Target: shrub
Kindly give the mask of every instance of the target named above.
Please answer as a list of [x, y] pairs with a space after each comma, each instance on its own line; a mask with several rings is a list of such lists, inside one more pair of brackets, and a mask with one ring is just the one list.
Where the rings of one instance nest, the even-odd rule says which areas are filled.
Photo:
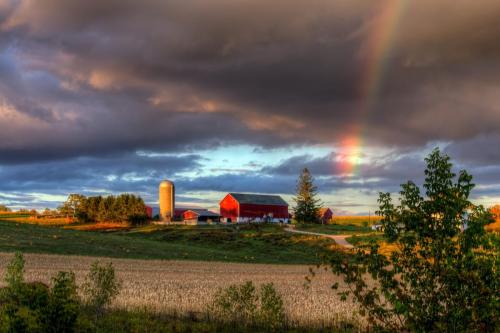
[[274, 328], [281, 327], [284, 323], [286, 318], [285, 314], [283, 301], [281, 295], [277, 292], [272, 283], [262, 285], [260, 295], [260, 308], [259, 313], [260, 321], [267, 326]]
[[23, 256], [21, 252], [16, 252], [13, 258], [8, 265], [5, 274], [4, 279], [7, 284], [10, 291], [14, 292], [19, 290], [23, 284], [24, 280], [24, 271], [25, 261]]
[[142, 225], [147, 223], [148, 219], [148, 216], [145, 214], [130, 214], [127, 219], [130, 224], [134, 226]]
[[255, 319], [258, 298], [255, 287], [251, 281], [248, 281], [241, 285], [231, 285], [226, 289], [220, 289], [215, 297], [214, 308], [215, 312], [222, 318], [228, 318], [235, 321], [242, 320], [246, 322], [253, 322]]
[[94, 262], [91, 266], [91, 268], [82, 287], [83, 294], [85, 295], [87, 305], [93, 310], [96, 320], [102, 316], [106, 307], [110, 305], [113, 300], [119, 293], [121, 286], [121, 281], [116, 277], [114, 268], [112, 264], [100, 265], [99, 262]]
[[217, 317], [223, 319], [241, 324], [254, 325], [261, 325], [266, 327], [275, 329], [284, 325], [286, 319], [281, 295], [276, 291], [272, 283], [261, 286], [259, 295], [257, 294], [255, 286], [250, 280], [241, 285], [231, 285], [225, 289], [220, 289], [216, 295], [211, 310]]
[[[402, 185], [399, 206], [393, 204], [390, 194], [381, 192], [379, 200], [380, 208], [378, 213], [382, 218], [385, 238], [397, 248], [388, 258], [380, 253], [378, 244], [373, 243], [369, 251], [358, 250], [354, 258], [348, 258], [337, 252], [332, 261], [332, 269], [338, 275], [342, 275], [349, 286], [349, 291], [339, 293], [344, 300], [351, 294], [360, 303], [362, 310], [374, 324], [387, 330], [427, 332], [495, 332], [499, 327], [500, 299], [498, 261], [498, 242], [494, 242], [494, 235], [487, 235], [484, 226], [492, 222], [491, 215], [481, 206], [475, 206], [468, 199], [474, 186], [471, 182], [472, 178], [466, 171], [461, 171], [457, 177], [453, 172], [449, 157], [436, 150], [426, 159], [427, 165], [424, 183], [425, 195], [421, 194], [419, 187], [412, 182]], [[366, 281], [369, 276], [374, 283]]]
[[75, 329], [79, 313], [80, 305], [74, 273], [60, 272], [52, 280], [53, 286], [50, 292], [50, 296], [47, 308], [45, 312], [44, 317], [46, 324], [46, 332], [73, 332]]

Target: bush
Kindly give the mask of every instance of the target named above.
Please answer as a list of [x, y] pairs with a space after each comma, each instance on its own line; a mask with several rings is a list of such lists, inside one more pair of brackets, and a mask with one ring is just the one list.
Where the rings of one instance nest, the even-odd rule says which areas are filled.
[[225, 289], [220, 289], [215, 296], [211, 311], [216, 317], [221, 318], [237, 323], [242, 324], [262, 326], [275, 329], [284, 325], [286, 319], [281, 295], [276, 291], [272, 283], [261, 286], [259, 295], [257, 294], [255, 286], [251, 281], [248, 281], [241, 285], [231, 285]]
[[260, 296], [260, 305], [259, 318], [262, 323], [269, 327], [275, 328], [279, 327], [283, 325], [286, 319], [282, 298], [276, 290], [273, 284], [269, 283], [262, 286]]
[[[492, 222], [491, 215], [481, 206], [475, 206], [468, 199], [474, 186], [471, 182], [472, 178], [466, 171], [461, 171], [457, 177], [453, 172], [449, 157], [436, 150], [426, 159], [427, 165], [424, 184], [425, 195], [421, 194], [419, 187], [412, 182], [402, 185], [399, 205], [393, 205], [390, 193], [381, 193], [379, 199], [380, 211], [385, 238], [397, 248], [388, 258], [380, 253], [378, 244], [373, 243], [369, 251], [358, 250], [354, 258], [348, 258], [337, 252], [332, 261], [332, 268], [335, 273], [343, 276], [351, 291], [339, 293], [343, 299], [352, 294], [372, 323], [387, 330], [426, 332], [493, 332], [499, 329], [500, 300], [498, 260], [498, 242], [494, 241], [494, 235], [487, 235], [484, 226]], [[367, 282], [368, 276], [373, 281]]]
[[90, 271], [86, 278], [86, 280], [82, 286], [82, 291], [85, 296], [86, 304], [91, 308], [94, 313], [96, 321], [102, 316], [106, 307], [110, 305], [113, 300], [119, 293], [121, 286], [121, 282], [117, 279], [113, 265], [109, 263], [105, 265], [100, 265], [99, 262], [94, 262], [91, 266]]
[[5, 274], [4, 279], [8, 286], [11, 292], [15, 292], [19, 290], [23, 284], [24, 280], [24, 269], [25, 263], [23, 255], [19, 252], [16, 252], [14, 257], [8, 265]]
[[130, 224], [134, 226], [142, 225], [147, 223], [148, 219], [148, 216], [145, 214], [130, 214], [127, 219]]
[[44, 316], [46, 323], [46, 332], [73, 332], [75, 329], [80, 309], [80, 305], [74, 273], [60, 272], [52, 280], [53, 286], [50, 292], [50, 296], [47, 309]]
[[16, 253], [15, 257], [8, 265], [5, 277], [7, 287], [0, 289], [0, 332], [70, 332], [74, 331], [79, 313], [79, 301], [77, 295], [74, 273], [59, 272], [53, 280], [53, 289], [40, 282], [24, 283], [24, 259], [21, 253]]

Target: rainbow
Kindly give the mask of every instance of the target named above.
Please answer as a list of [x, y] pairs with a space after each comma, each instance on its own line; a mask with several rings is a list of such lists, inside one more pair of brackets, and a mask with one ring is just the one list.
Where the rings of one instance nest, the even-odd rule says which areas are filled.
[[351, 175], [356, 173], [363, 156], [363, 131], [365, 127], [364, 120], [365, 122], [370, 112], [376, 104], [389, 63], [389, 61], [394, 44], [395, 35], [401, 20], [404, 15], [409, 0], [382, 0], [380, 4], [379, 10], [377, 14], [374, 18], [366, 27], [371, 30], [369, 36], [366, 40], [362, 52], [362, 76], [360, 77], [359, 102], [356, 114], [357, 120], [353, 122], [353, 127], [348, 131], [349, 135], [341, 142], [341, 153], [339, 158], [341, 173], [345, 175]]

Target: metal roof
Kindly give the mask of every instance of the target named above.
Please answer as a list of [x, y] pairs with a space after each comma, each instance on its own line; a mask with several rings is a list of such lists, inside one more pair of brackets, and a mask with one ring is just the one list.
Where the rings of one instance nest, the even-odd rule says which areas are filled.
[[228, 193], [233, 197], [240, 203], [247, 204], [271, 205], [288, 206], [287, 202], [284, 201], [280, 196], [274, 195], [249, 194], [241, 193]]
[[193, 212], [199, 216], [217, 217], [220, 216], [220, 215], [214, 212], [204, 209], [189, 209], [185, 211], [188, 212], [188, 211]]

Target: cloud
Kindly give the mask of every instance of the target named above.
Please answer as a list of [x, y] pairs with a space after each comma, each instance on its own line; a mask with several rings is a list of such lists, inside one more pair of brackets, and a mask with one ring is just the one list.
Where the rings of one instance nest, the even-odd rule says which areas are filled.
[[[292, 153], [286, 161], [256, 161], [262, 175], [247, 174], [243, 165], [238, 176], [224, 170], [225, 165], [214, 167], [225, 175], [179, 178], [179, 187], [187, 191], [206, 189], [291, 192], [299, 169], [308, 165], [326, 190], [394, 188], [401, 179], [421, 179], [423, 164], [420, 152], [435, 142], [446, 142], [448, 152], [464, 165], [473, 167], [481, 180], [495, 182], [498, 154], [494, 148], [500, 128], [500, 55], [498, 18], [500, 7], [499, 1], [429, 0], [405, 2], [361, 0], [311, 0], [243, 1], [225, 0], [147, 1], [117, 0], [89, 1], [65, 0], [0, 0], [0, 177], [4, 191], [50, 189], [59, 174], [66, 191], [74, 188], [71, 181], [83, 181], [88, 187], [124, 190], [135, 188], [146, 191], [165, 168], [174, 174], [190, 168], [201, 168], [198, 152], [242, 143], [261, 149], [317, 145], [332, 147], [332, 154], [319, 157]], [[363, 142], [364, 152], [383, 152], [358, 164], [359, 177], [345, 178], [341, 150], [347, 141]], [[136, 155], [136, 151], [160, 151], [179, 157], [156, 163]], [[140, 180], [148, 171], [152, 180]], [[223, 186], [219, 177], [232, 180]], [[116, 180], [106, 183], [107, 175]]]
[[[420, 146], [434, 140], [463, 140], [500, 130], [500, 113], [497, 93], [500, 49], [495, 42], [500, 34], [494, 23], [500, 8], [496, 0], [485, 3], [444, 0], [411, 2], [401, 13], [398, 26], [394, 28], [392, 50], [383, 61], [390, 61], [381, 80], [378, 100], [365, 110], [360, 89], [368, 81], [366, 61], [372, 57], [370, 44], [387, 22], [379, 20], [389, 1], [274, 1], [233, 2], [228, 0], [200, 1], [113, 1], [85, 2], [69, 0], [46, 0], [42, 1], [3, 1], [0, 9], [3, 64], [0, 68], [2, 101], [18, 114], [18, 120], [2, 121], [0, 152], [5, 162], [23, 162], [22, 152], [36, 160], [95, 155], [104, 152], [128, 151], [153, 147], [172, 150], [211, 145], [246, 142], [266, 147], [291, 144], [324, 143], [338, 144], [352, 134], [350, 128], [360, 126], [363, 134], [371, 144]], [[195, 135], [183, 135], [188, 127]]]

